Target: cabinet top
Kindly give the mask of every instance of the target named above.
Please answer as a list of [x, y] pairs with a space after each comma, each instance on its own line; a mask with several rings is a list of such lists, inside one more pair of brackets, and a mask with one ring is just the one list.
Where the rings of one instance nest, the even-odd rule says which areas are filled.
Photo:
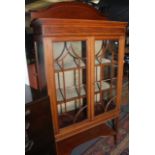
[[39, 18], [32, 22], [32, 26], [34, 29], [34, 34], [45, 36], [87, 36], [95, 36], [102, 35], [100, 36], [110, 35], [108, 36], [115, 35], [125, 35], [127, 23], [125, 22], [120, 22], [104, 20], [105, 21], [100, 20], [96, 20], [80, 19], [64, 19], [46, 18]]
[[[57, 25], [76, 25], [74, 26], [78, 25], [76, 26], [82, 25], [87, 27], [92, 26], [100, 26], [105, 27], [103, 26], [118, 27], [125, 27], [129, 24], [126, 22], [113, 21], [107, 20], [99, 20], [83, 19], [71, 19], [65, 18], [67, 19], [57, 18], [39, 18], [37, 19], [33, 21], [32, 20], [32, 25], [54, 25], [52, 26]], [[89, 24], [91, 25], [86, 25]]]
[[31, 20], [33, 20], [39, 18], [53, 18], [70, 19], [88, 19], [97, 20], [95, 19], [102, 20], [106, 20], [107, 18], [96, 9], [93, 7], [87, 4], [81, 2], [77, 2], [73, 1], [75, 2], [61, 2], [53, 4], [47, 8], [42, 9], [37, 11], [32, 11], [30, 12], [31, 16]]
[[106, 35], [104, 34], [112, 35], [116, 35], [116, 34], [120, 35], [124, 35], [127, 24], [126, 22], [111, 21], [109, 20], [102, 14], [97, 10], [91, 6], [87, 4], [85, 4], [81, 2], [61, 2], [50, 6], [49, 8], [43, 9], [39, 11], [33, 12], [31, 12], [31, 18], [32, 20], [31, 24], [34, 29], [35, 34], [40, 34], [44, 36], [51, 36], [64, 35], [64, 36], [68, 35], [72, 36], [73, 35], [81, 35], [79, 36], [86, 35]]

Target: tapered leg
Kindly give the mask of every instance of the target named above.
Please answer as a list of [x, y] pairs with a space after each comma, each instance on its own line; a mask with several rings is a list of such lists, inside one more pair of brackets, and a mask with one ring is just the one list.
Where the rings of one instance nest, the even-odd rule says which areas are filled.
[[116, 146], [118, 142], [118, 136], [119, 122], [119, 118], [118, 117], [114, 119], [113, 122], [113, 128], [116, 132], [116, 134], [114, 136], [114, 142]]

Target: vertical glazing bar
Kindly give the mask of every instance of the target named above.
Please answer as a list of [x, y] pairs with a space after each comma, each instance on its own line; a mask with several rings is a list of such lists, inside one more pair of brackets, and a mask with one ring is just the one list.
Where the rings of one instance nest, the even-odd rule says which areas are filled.
[[114, 68], [114, 51], [115, 50], [111, 49], [112, 58], [111, 59], [110, 72], [110, 80], [111, 78], [110, 83], [110, 98], [114, 97], [113, 96], [113, 90], [112, 85], [113, 87], [113, 82]]
[[100, 61], [100, 102], [102, 105], [102, 63]]
[[[76, 86], [76, 70], [73, 71], [74, 77], [74, 86]], [[74, 105], [76, 110], [78, 106], [76, 105], [78, 104], [76, 99], [74, 102]]]
[[[62, 96], [63, 98], [63, 92], [62, 94], [60, 83], [60, 78], [59, 73], [60, 72], [56, 73], [58, 78], [58, 89], [59, 89]], [[62, 103], [60, 103], [60, 111], [62, 115]]]
[[[78, 66], [78, 87], [79, 91], [78, 89], [79, 95], [78, 93], [79, 97], [79, 105], [81, 105], [81, 101], [80, 98], [81, 94], [80, 83], [80, 77], [81, 79], [80, 75], [81, 77], [80, 70], [80, 66], [81, 65], [79, 65]], [[80, 59], [79, 58], [79, 63], [80, 64]]]
[[75, 60], [74, 58], [75, 65], [76, 64], [77, 65], [78, 75], [78, 88], [76, 87], [77, 92], [78, 96], [78, 102], [79, 100], [78, 104], [79, 108], [81, 106], [81, 102], [80, 98], [81, 94], [80, 83], [80, 77], [81, 79], [80, 75], [81, 77], [80, 72], [80, 59], [78, 59], [78, 64]]
[[[78, 101], [80, 101], [78, 103], [79, 108], [81, 106], [81, 100], [80, 100], [80, 96], [81, 96], [81, 91], [80, 91], [80, 83], [79, 82], [80, 80], [79, 79], [80, 79], [80, 59], [78, 59], [78, 63], [75, 61], [75, 58], [74, 61], [77, 66], [77, 69], [78, 69], [78, 88], [76, 87], [76, 90], [79, 98]], [[76, 85], [75, 86], [76, 86]]]
[[[97, 72], [98, 74], [97, 66], [95, 66], [95, 70], [96, 74], [95, 79], [95, 83], [96, 83], [94, 87], [95, 87], [97, 86], [98, 88], [98, 81], [97, 83], [98, 79], [97, 76], [98, 76]], [[95, 94], [95, 104], [97, 101], [97, 94]], [[95, 89], [96, 89], [97, 88], [95, 88]]]
[[[105, 55], [103, 48], [103, 45], [102, 47], [102, 51], [101, 58], [100, 71], [100, 101], [101, 105], [104, 105], [104, 99], [103, 98], [104, 94], [103, 96], [104, 91], [101, 89], [105, 89], [103, 88], [105, 87], [102, 88], [102, 84], [104, 79], [104, 64], [102, 63], [102, 59], [104, 59], [104, 55]], [[102, 44], [103, 44], [103, 43], [102, 42]]]
[[63, 73], [62, 71], [63, 77], [63, 87], [64, 93], [65, 107], [65, 112], [67, 112], [66, 103], [66, 90], [65, 79], [64, 66], [64, 60], [62, 58], [62, 63]]

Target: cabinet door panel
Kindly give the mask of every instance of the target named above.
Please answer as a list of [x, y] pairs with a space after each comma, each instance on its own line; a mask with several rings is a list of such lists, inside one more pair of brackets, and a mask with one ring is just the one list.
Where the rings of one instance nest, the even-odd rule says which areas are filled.
[[82, 41], [80, 40], [78, 41], [53, 41], [52, 44], [53, 50], [52, 48], [54, 63], [55, 82], [56, 92], [56, 102], [57, 106], [58, 120], [59, 128], [61, 128], [69, 126], [78, 122], [80, 122], [87, 119], [88, 114], [87, 109], [88, 109], [87, 100], [87, 89], [88, 91], [87, 84], [87, 68], [88, 62], [86, 45], [86, 41]]
[[95, 116], [98, 115], [105, 113], [112, 110], [116, 108], [116, 99], [117, 91], [116, 93], [117, 87], [116, 89], [117, 83], [117, 78], [118, 58], [118, 41], [116, 40], [95, 40], [95, 47], [94, 66], [95, 64], [94, 71], [95, 77], [94, 90], [95, 94], [94, 99], [94, 112]]

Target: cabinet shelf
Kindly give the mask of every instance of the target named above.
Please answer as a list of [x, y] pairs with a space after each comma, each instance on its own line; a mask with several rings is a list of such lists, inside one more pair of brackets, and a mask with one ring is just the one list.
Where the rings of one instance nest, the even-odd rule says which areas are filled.
[[[74, 100], [80, 98], [86, 97], [86, 90], [85, 85], [81, 85], [80, 87], [76, 86], [68, 87], [67, 86], [64, 92], [63, 88], [61, 88], [57, 89], [57, 99], [58, 103], [62, 103], [66, 101], [67, 102], [72, 101], [70, 100]], [[66, 92], [66, 96], [65, 98], [65, 94]]]
[[111, 64], [111, 60], [106, 58], [103, 58], [99, 60], [96, 58], [95, 61], [95, 65], [104, 64]]
[[59, 116], [58, 118], [60, 123], [59, 124], [61, 128], [65, 127], [69, 125], [76, 124], [74, 123], [81, 122], [83, 120], [85, 120], [86, 116], [85, 112], [83, 111], [81, 111], [81, 112], [77, 118], [75, 118], [75, 113], [76, 115], [77, 110], [73, 109], [72, 110], [67, 112], [68, 113], [64, 113], [60, 115]]
[[60, 116], [62, 111], [62, 113], [66, 113], [67, 111], [67, 113], [73, 111], [75, 111], [84, 105], [82, 104], [77, 104], [73, 102], [69, 102], [65, 103], [62, 103], [57, 105], [58, 109], [58, 113]]
[[[73, 100], [80, 99], [86, 97], [86, 90], [85, 85], [80, 86], [78, 89], [78, 86], [67, 87], [65, 90], [66, 92], [66, 100], [65, 97], [63, 88], [58, 88], [56, 92], [57, 92], [57, 100], [58, 104], [71, 101]], [[106, 83], [106, 80], [102, 80], [104, 81], [101, 81], [101, 90], [104, 91], [108, 90], [110, 89], [110, 85], [107, 81]], [[96, 81], [98, 82], [95, 82], [95, 94], [100, 92], [100, 81]], [[111, 87], [114, 88], [114, 86]], [[112, 78], [115, 79], [117, 78]]]
[[[83, 60], [79, 60], [79, 59], [77, 60], [71, 60], [68, 62], [63, 62], [65, 63], [55, 62], [54, 64], [55, 68], [55, 72], [60, 72], [72, 70], [76, 70], [80, 68], [80, 69], [84, 69], [86, 66], [85, 62]], [[97, 59], [95, 59], [95, 66], [98, 66], [102, 64], [106, 65], [110, 65], [111, 64], [111, 60], [106, 58], [101, 59], [100, 61]]]
[[[70, 110], [69, 110], [66, 112], [61, 113], [60, 111], [60, 107], [58, 107], [59, 116], [60, 126], [62, 128], [69, 125], [79, 122], [85, 119], [86, 118], [86, 114], [84, 110], [83, 110], [78, 114], [80, 115], [75, 116], [80, 109], [81, 108], [83, 107], [83, 104], [80, 108], [80, 106], [76, 108], [74, 108], [76, 107], [72, 104], [70, 104]], [[113, 102], [110, 102], [112, 103], [107, 106], [109, 107], [106, 107], [108, 102], [105, 100], [104, 99], [104, 104], [102, 103], [98, 104], [100, 103], [94, 103], [95, 108], [95, 112], [96, 114], [100, 114], [105, 112], [105, 108], [108, 111], [113, 110], [116, 106], [117, 105]], [[71, 106], [72, 105], [72, 108]]]
[[[70, 104], [70, 110], [66, 111], [68, 112], [63, 112], [61, 115], [60, 108], [61, 107], [58, 107], [59, 119], [60, 123], [60, 127], [65, 127], [65, 126], [73, 124], [81, 121], [85, 119], [86, 115], [85, 111], [81, 111], [76, 119], [75, 120], [75, 115], [77, 112], [82, 106], [77, 107], [77, 110], [74, 105], [75, 104]], [[106, 107], [108, 102], [106, 101], [108, 100], [104, 100], [102, 103], [96, 102], [94, 104], [95, 108], [95, 112], [96, 114], [100, 114], [105, 112], [105, 108], [108, 111], [113, 110], [116, 106], [115, 102], [112, 101], [111, 104], [108, 105], [108, 107]]]
[[80, 69], [78, 68], [82, 69], [80, 68], [85, 68], [86, 65], [85, 64], [83, 60], [81, 60], [77, 59], [79, 60], [74, 59], [76, 60], [71, 60], [68, 62], [63, 62], [65, 63], [61, 62], [55, 62], [54, 66], [55, 64], [55, 71], [58, 72], [71, 70]]
[[[95, 82], [95, 93], [96, 93], [100, 92], [100, 89], [102, 90], [106, 90], [110, 89], [110, 84], [108, 82], [102, 81], [101, 82], [99, 81], [97, 82]], [[101, 87], [100, 87], [100, 83], [101, 83]]]
[[[106, 81], [115, 80], [118, 78], [111, 78], [113, 79], [104, 80], [95, 82], [95, 94], [100, 92], [101, 91], [105, 91], [110, 89], [111, 87], [110, 83]], [[115, 88], [115, 85], [112, 84], [112, 88]]]

